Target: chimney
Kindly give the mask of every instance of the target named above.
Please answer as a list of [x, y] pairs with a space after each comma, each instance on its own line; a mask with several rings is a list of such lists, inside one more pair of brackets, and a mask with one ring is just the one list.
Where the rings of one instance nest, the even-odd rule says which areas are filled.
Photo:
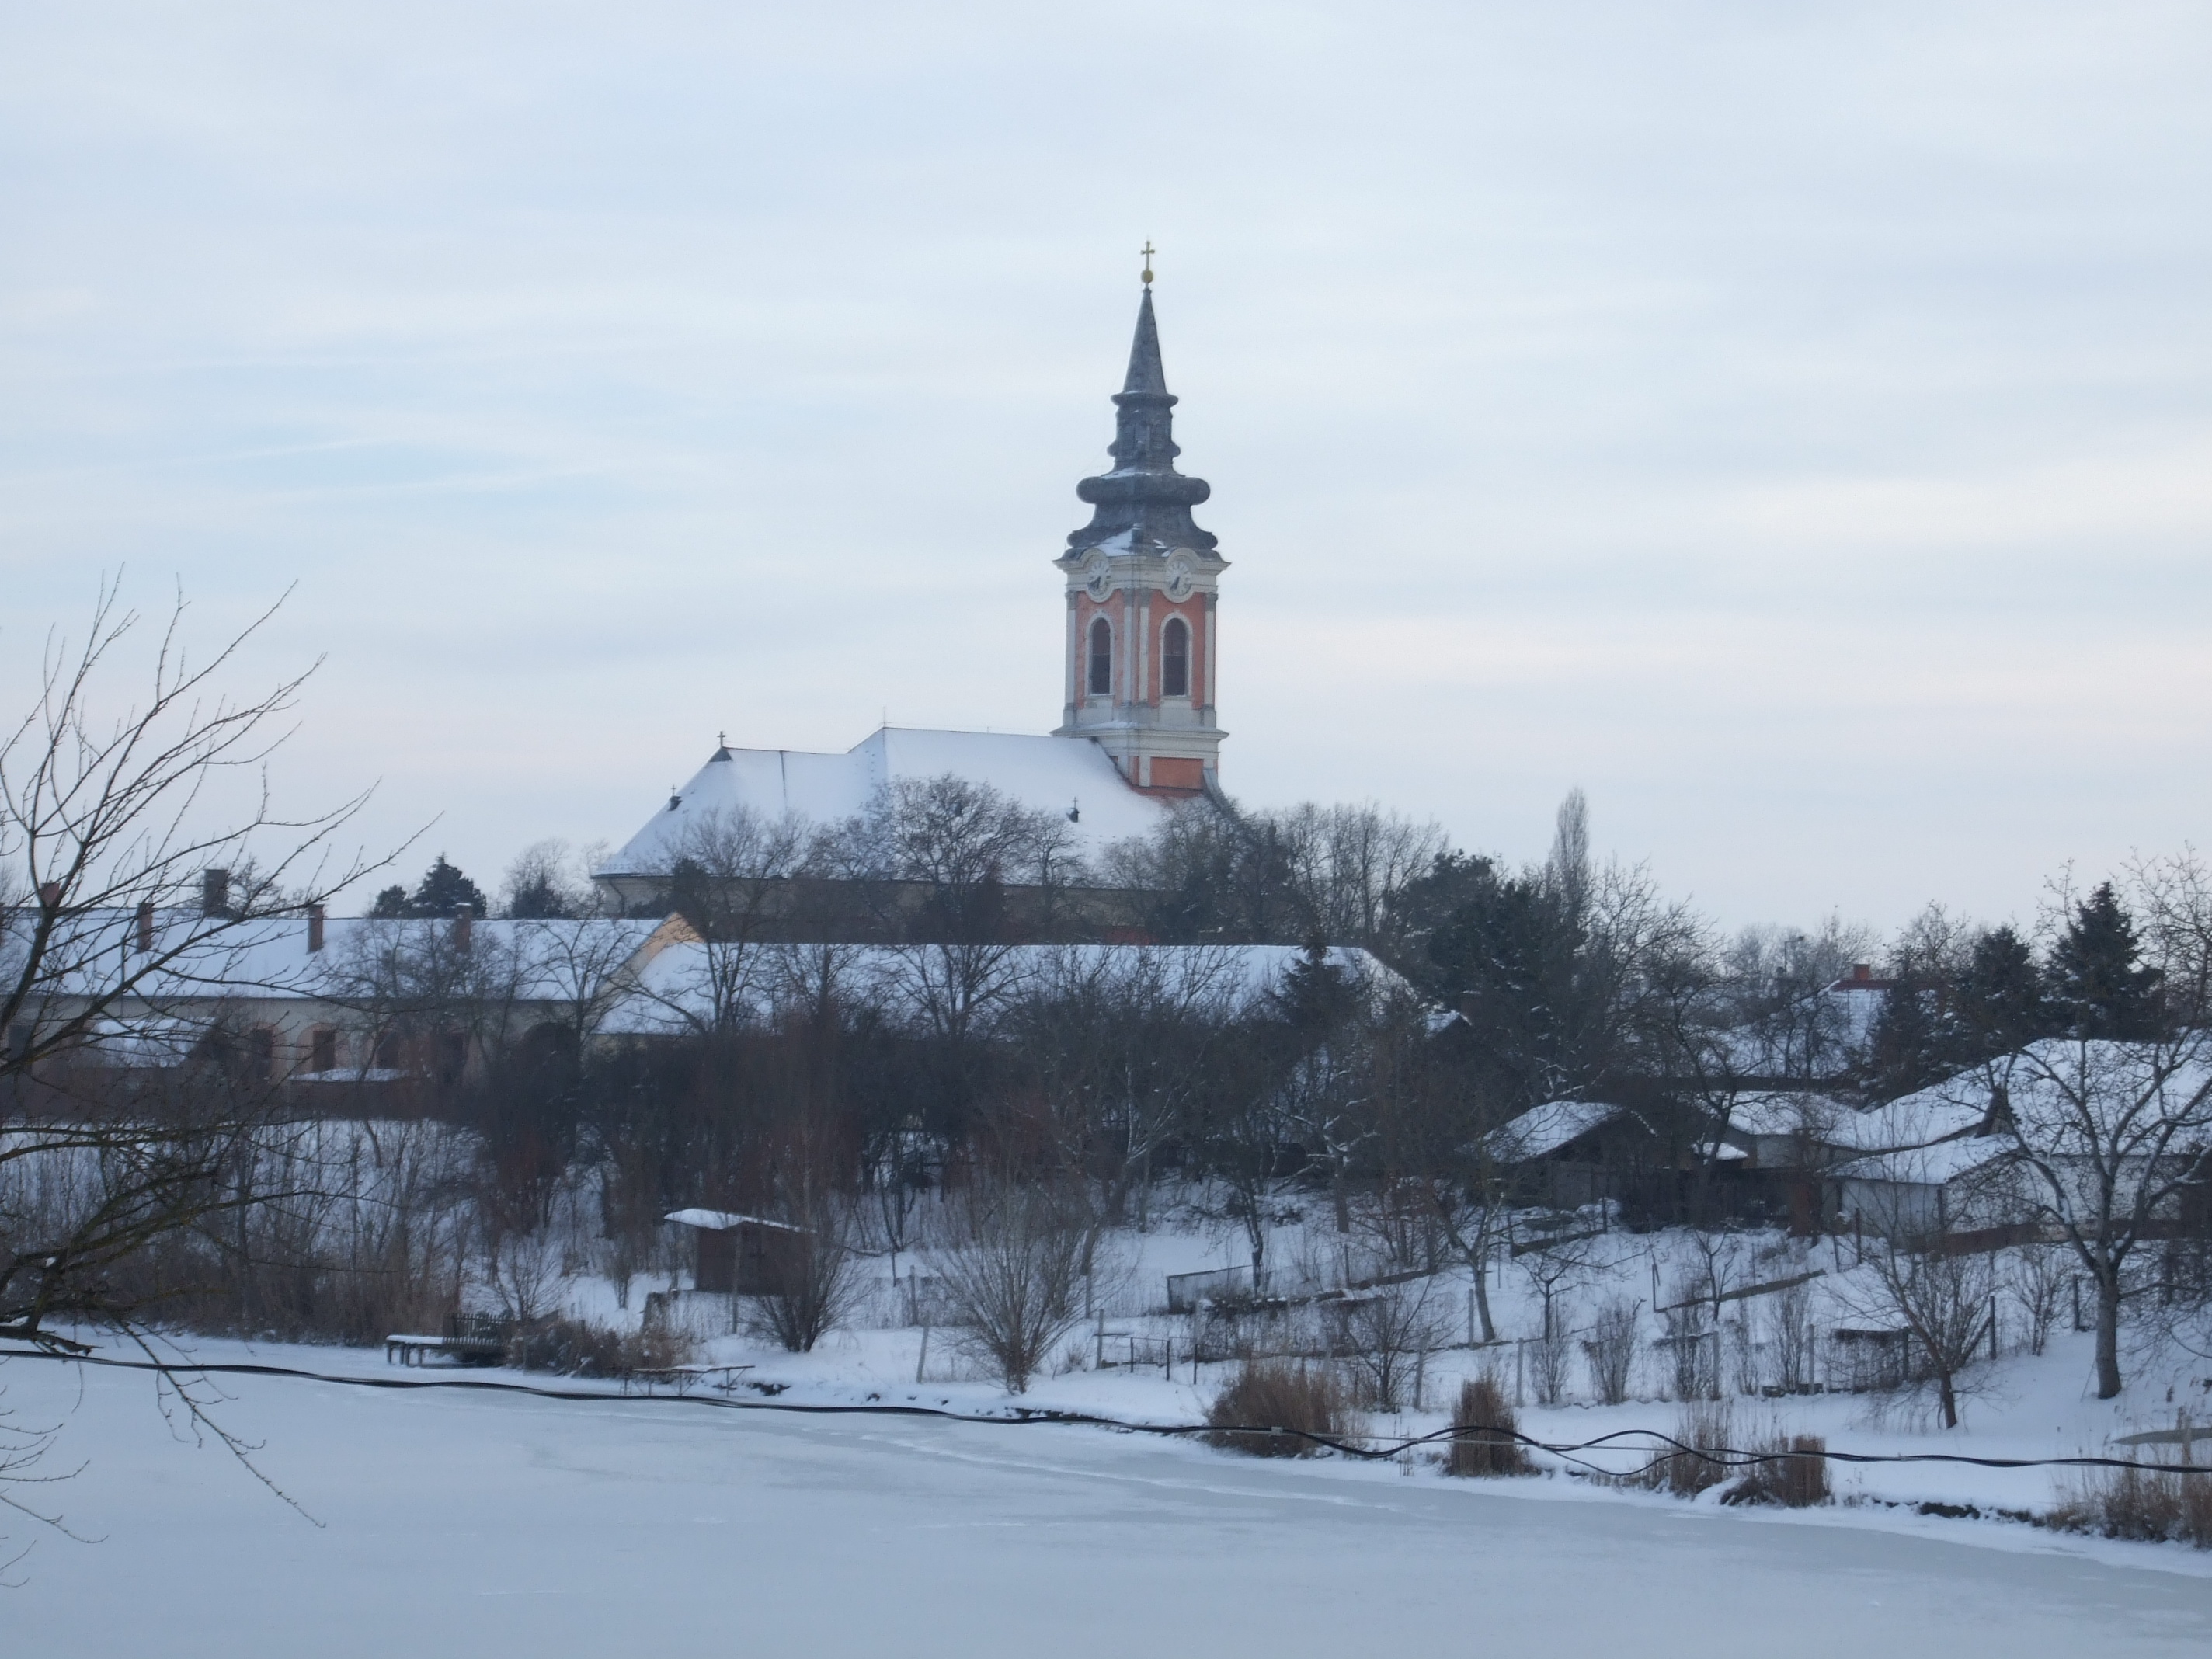
[[326, 908], [323, 904], [314, 903], [307, 908], [307, 947], [309, 953], [319, 953], [325, 947], [325, 935]]
[[61, 901], [62, 887], [60, 883], [50, 881], [40, 884], [38, 891], [41, 907], [49, 911], [58, 909]]
[[155, 908], [152, 901], [142, 901], [136, 908], [136, 948], [142, 953], [149, 953], [155, 949]]
[[227, 915], [230, 877], [228, 872], [220, 869], [210, 869], [203, 872], [202, 916], [210, 918], [222, 917]]
[[1850, 975], [1853, 982], [1862, 984], [1869, 982], [1872, 980], [1871, 964], [1861, 963], [1852, 964]]
[[459, 910], [454, 920], [453, 932], [453, 944], [458, 951], [464, 953], [471, 951], [472, 939], [472, 914], [465, 906]]

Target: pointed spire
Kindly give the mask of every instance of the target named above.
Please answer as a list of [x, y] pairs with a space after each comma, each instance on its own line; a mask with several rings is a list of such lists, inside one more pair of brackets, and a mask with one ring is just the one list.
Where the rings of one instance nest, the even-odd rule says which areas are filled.
[[1122, 395], [1168, 396], [1150, 287], [1144, 289]]
[[1217, 539], [1191, 521], [1190, 508], [1209, 498], [1210, 487], [1202, 480], [1177, 473], [1173, 462], [1179, 451], [1172, 438], [1172, 410], [1180, 399], [1167, 391], [1151, 288], [1143, 289], [1124, 388], [1111, 399], [1117, 407], [1116, 438], [1109, 451], [1116, 464], [1111, 472], [1080, 481], [1078, 497], [1095, 507], [1092, 523], [1068, 537], [1072, 552], [1118, 540], [1128, 550], [1187, 548], [1210, 553]]

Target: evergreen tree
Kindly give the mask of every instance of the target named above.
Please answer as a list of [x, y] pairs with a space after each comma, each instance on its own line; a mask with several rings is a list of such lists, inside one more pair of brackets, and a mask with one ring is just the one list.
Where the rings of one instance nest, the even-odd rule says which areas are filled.
[[2133, 923], [2107, 881], [2081, 902], [2052, 952], [2053, 999], [2075, 1036], [2140, 1041], [2156, 1036], [2160, 1023], [2157, 989], [2161, 975], [2157, 967], [2143, 964]]
[[573, 914], [568, 899], [550, 873], [538, 872], [514, 889], [507, 914], [516, 920], [569, 919]]
[[2002, 927], [1981, 934], [1952, 990], [1951, 1024], [1959, 1060], [1967, 1063], [2019, 1048], [2050, 1033], [2051, 1024], [2043, 976], [2029, 945], [2011, 927]]
[[480, 919], [489, 913], [485, 896], [473, 882], [440, 854], [413, 894], [407, 898], [403, 914], [415, 918], [447, 918], [466, 913]]
[[1947, 1042], [1938, 1009], [1942, 999], [1940, 981], [1923, 968], [1921, 959], [1911, 952], [1901, 952], [1893, 965], [1891, 981], [1875, 1018], [1869, 1038], [1869, 1085], [1875, 1098], [1890, 1100], [1935, 1083], [1951, 1067], [1954, 1045]]
[[1453, 875], [1465, 881], [1462, 901], [1427, 933], [1428, 988], [1460, 1012], [1469, 1024], [1496, 1088], [1528, 1105], [1587, 1085], [1598, 1059], [1585, 1050], [1590, 990], [1583, 974], [1585, 931], [1571, 912], [1569, 897], [1540, 872], [1499, 878], [1487, 860], [1472, 860]]
[[567, 842], [549, 837], [526, 848], [508, 866], [501, 884], [501, 916], [519, 920], [572, 919], [585, 915], [592, 906], [587, 893], [579, 891], [569, 884], [570, 855]]
[[1345, 970], [1329, 961], [1327, 943], [1317, 939], [1310, 941], [1285, 975], [1283, 986], [1271, 996], [1278, 1017], [1310, 1042], [1324, 1042], [1358, 1009], [1358, 988]]
[[404, 886], [396, 884], [380, 891], [374, 901], [369, 915], [374, 919], [399, 919], [408, 915], [407, 892]]
[[1393, 901], [1391, 927], [1403, 943], [1404, 956], [1395, 965], [1427, 995], [1455, 1008], [1468, 992], [1467, 969], [1462, 958], [1462, 942], [1450, 936], [1455, 920], [1467, 907], [1490, 902], [1501, 880], [1495, 862], [1487, 857], [1452, 850], [1437, 854], [1427, 872], [1407, 884]]

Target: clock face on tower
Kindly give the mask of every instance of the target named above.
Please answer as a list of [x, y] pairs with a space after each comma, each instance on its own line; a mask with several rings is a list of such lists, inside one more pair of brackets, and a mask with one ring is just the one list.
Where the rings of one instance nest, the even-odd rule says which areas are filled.
[[1170, 557], [1164, 590], [1167, 597], [1172, 601], [1179, 603], [1188, 597], [1194, 586], [1193, 567], [1194, 560], [1188, 549], [1178, 549]]
[[1103, 602], [1109, 596], [1112, 585], [1109, 558], [1101, 550], [1092, 549], [1083, 563], [1086, 591], [1095, 601]]

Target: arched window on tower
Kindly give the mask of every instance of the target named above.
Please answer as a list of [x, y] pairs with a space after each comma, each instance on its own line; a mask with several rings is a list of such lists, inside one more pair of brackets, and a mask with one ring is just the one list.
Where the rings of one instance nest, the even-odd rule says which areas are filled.
[[1162, 666], [1162, 692], [1164, 696], [1182, 697], [1189, 696], [1189, 629], [1186, 622], [1178, 617], [1168, 619], [1163, 631]]
[[1092, 623], [1089, 635], [1088, 693], [1094, 696], [1109, 696], [1112, 690], [1112, 629], [1107, 618], [1098, 617]]

